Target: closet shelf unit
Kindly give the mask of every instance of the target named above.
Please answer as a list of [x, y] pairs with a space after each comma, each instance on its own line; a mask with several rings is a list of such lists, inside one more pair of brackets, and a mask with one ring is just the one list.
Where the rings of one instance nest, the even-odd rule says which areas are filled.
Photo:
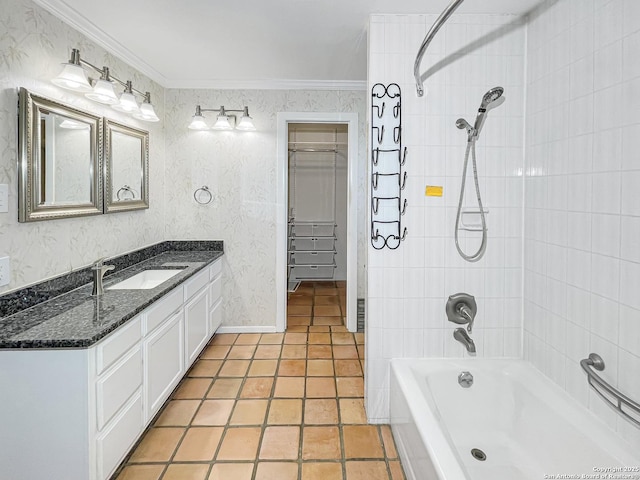
[[296, 221], [292, 219], [289, 223], [289, 243], [288, 248], [289, 258], [288, 263], [290, 280], [321, 279], [333, 279], [336, 266], [335, 257], [337, 253], [336, 248], [336, 222], [320, 222]]
[[[290, 191], [292, 199], [291, 204], [295, 206], [289, 209], [291, 213], [288, 224], [288, 283], [294, 290], [297, 283], [306, 280], [333, 280], [335, 275], [336, 263], [336, 230], [337, 226], [335, 208], [336, 171], [338, 148], [347, 145], [336, 142], [289, 142], [290, 166]], [[333, 191], [331, 197], [333, 201], [331, 214], [332, 218], [320, 220], [314, 219], [297, 219], [295, 215], [296, 196], [297, 192], [296, 183], [296, 169], [303, 167], [304, 162], [297, 154], [302, 153], [304, 158], [307, 154], [320, 153], [333, 153], [333, 159], [327, 166], [332, 176]]]

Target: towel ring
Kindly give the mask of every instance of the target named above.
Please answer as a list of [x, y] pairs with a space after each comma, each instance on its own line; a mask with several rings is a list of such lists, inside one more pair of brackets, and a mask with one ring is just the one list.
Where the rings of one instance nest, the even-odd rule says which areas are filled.
[[[135, 199], [135, 194], [133, 190], [127, 185], [125, 185], [119, 189], [116, 194], [117, 199], [118, 201], [127, 200], [131, 200]], [[131, 198], [121, 198], [121, 193], [123, 192], [128, 192], [131, 194]]]
[[[194, 191], [194, 200], [198, 203], [204, 205], [209, 204], [213, 200], [213, 196], [208, 187], [206, 185], [199, 188]], [[201, 201], [199, 198], [198, 194], [199, 192], [203, 192], [208, 195], [208, 199], [205, 201]]]

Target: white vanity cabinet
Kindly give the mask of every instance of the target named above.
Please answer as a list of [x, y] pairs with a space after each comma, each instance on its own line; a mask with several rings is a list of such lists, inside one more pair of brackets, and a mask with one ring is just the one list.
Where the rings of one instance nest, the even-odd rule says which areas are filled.
[[0, 436], [0, 477], [15, 480], [105, 480], [109, 478], [159, 410], [220, 324], [221, 259], [219, 259], [155, 302], [141, 313], [89, 348], [83, 349], [33, 349], [0, 351], [0, 423], [3, 432]]

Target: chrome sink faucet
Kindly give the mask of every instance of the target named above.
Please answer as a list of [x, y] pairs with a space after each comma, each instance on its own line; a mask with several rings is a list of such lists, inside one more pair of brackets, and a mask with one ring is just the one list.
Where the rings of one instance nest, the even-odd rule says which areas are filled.
[[103, 265], [105, 258], [101, 258], [92, 265], [91, 269], [93, 272], [93, 287], [92, 296], [100, 296], [104, 294], [103, 279], [104, 276], [107, 271], [115, 270], [115, 265]]

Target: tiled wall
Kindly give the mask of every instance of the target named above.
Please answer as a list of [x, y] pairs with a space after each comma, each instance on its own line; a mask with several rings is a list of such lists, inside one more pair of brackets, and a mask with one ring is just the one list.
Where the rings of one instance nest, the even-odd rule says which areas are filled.
[[[214, 238], [225, 240], [223, 309], [226, 326], [275, 326], [276, 310], [276, 204], [278, 171], [276, 153], [278, 112], [354, 112], [359, 114], [358, 217], [358, 232], [366, 231], [365, 164], [366, 148], [366, 98], [364, 92], [351, 91], [199, 90], [175, 90], [167, 90], [167, 161], [166, 174], [171, 183], [167, 190], [167, 215], [165, 237], [192, 239]], [[205, 108], [217, 108], [221, 105], [235, 109], [248, 105], [258, 131], [253, 132], [194, 131], [186, 129], [198, 103]], [[359, 232], [358, 286], [360, 295], [364, 295], [366, 236]], [[209, 206], [198, 205], [193, 198], [193, 190], [207, 184], [215, 197]], [[215, 112], [207, 115], [215, 119]]]
[[[158, 116], [164, 118], [164, 89], [114, 57], [62, 22], [28, 0], [0, 0], [0, 176], [0, 184], [9, 184], [9, 213], [0, 213], [0, 256], [10, 256], [12, 283], [0, 288], [0, 294], [88, 265], [100, 257], [116, 255], [164, 240], [164, 132], [162, 123], [151, 124], [135, 120], [108, 107], [90, 101], [80, 94], [60, 89], [49, 81], [61, 72], [61, 63], [68, 61], [71, 48], [79, 48], [83, 57], [97, 65], [109, 65], [112, 73], [120, 78], [133, 80], [136, 88], [151, 92]], [[150, 209], [142, 211], [28, 223], [18, 223], [17, 118], [18, 87], [24, 87], [38, 94], [117, 121], [150, 131]]]
[[640, 6], [638, 0], [586, 1], [547, 2], [541, 14], [532, 16], [528, 27], [527, 68], [525, 219], [524, 356], [573, 396], [626, 438], [640, 447], [640, 431], [617, 415], [589, 387], [578, 362], [592, 352], [598, 352], [607, 364], [602, 376], [634, 399], [640, 400], [640, 220]]
[[[407, 240], [395, 251], [369, 249], [367, 323], [367, 413], [370, 421], [385, 422], [388, 418], [389, 359], [399, 357], [464, 357], [467, 352], [452, 336], [455, 325], [446, 321], [445, 304], [449, 295], [464, 291], [475, 296], [479, 307], [473, 334], [479, 357], [521, 356], [522, 282], [522, 196], [524, 76], [525, 31], [522, 22], [513, 16], [479, 15], [454, 15], [435, 38], [422, 62], [422, 72], [443, 61], [448, 63], [427, 79], [428, 95], [417, 98], [413, 76], [415, 54], [436, 15], [385, 15], [371, 17], [369, 42], [369, 92], [375, 83], [398, 83], [402, 89], [402, 120], [403, 144], [408, 147], [406, 197], [409, 205], [403, 221], [408, 230]], [[490, 113], [477, 146], [478, 168], [489, 230], [488, 248], [483, 259], [476, 263], [464, 262], [456, 252], [453, 234], [467, 134], [455, 127], [456, 118], [464, 117], [472, 124], [484, 93], [498, 85], [505, 88], [506, 102]], [[466, 251], [474, 250], [479, 243], [479, 234], [461, 236]], [[425, 197], [425, 185], [444, 186], [444, 197]], [[465, 205], [473, 206], [475, 199], [470, 174]]]

